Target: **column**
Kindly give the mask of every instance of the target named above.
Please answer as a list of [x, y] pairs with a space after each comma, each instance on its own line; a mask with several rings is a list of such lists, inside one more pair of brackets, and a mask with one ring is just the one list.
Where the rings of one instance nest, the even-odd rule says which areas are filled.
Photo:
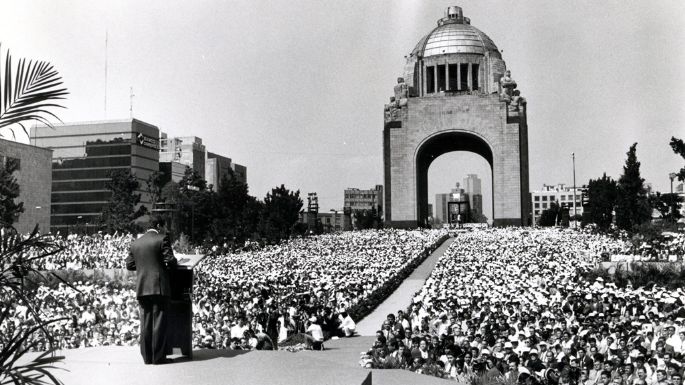
[[421, 96], [425, 96], [427, 92], [427, 84], [426, 80], [427, 76], [427, 69], [422, 60], [421, 65], [421, 75], [422, 80], [421, 85], [422, 91]]
[[445, 90], [448, 91], [450, 90], [450, 86], [449, 67], [449, 63], [446, 62], [445, 65], [445, 73], [446, 83]]
[[456, 64], [457, 72], [457, 88], [460, 92], [461, 90], [461, 72], [460, 67], [461, 69], [461, 63], [457, 62]]

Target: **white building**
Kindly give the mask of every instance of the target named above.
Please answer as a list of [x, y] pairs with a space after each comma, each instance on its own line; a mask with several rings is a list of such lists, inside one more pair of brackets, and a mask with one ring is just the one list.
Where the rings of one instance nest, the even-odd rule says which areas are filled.
[[[558, 184], [556, 185], [543, 185], [542, 190], [534, 191], [531, 192], [531, 199], [533, 215], [533, 223], [536, 223], [543, 211], [550, 208], [552, 202], [556, 202], [561, 206], [569, 207], [569, 215], [574, 216], [573, 201], [573, 186], [567, 186], [564, 184]], [[575, 197], [576, 205], [576, 213], [581, 216], [583, 212], [582, 203], [582, 195], [583, 189], [577, 186], [576, 187]]]

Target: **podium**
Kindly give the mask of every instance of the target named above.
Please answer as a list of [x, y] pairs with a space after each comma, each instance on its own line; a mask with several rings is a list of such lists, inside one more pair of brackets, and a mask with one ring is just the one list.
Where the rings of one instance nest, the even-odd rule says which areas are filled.
[[178, 263], [178, 267], [170, 272], [171, 290], [171, 296], [167, 313], [167, 331], [166, 354], [171, 356], [174, 348], [180, 348], [182, 355], [192, 359], [192, 323], [193, 319], [192, 302], [192, 298], [194, 277], [193, 268], [205, 257], [202, 255], [188, 255], [175, 253]]

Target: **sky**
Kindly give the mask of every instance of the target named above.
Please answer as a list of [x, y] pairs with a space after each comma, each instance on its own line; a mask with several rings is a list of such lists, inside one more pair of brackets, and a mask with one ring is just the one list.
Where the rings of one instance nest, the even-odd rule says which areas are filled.
[[[63, 122], [129, 118], [132, 99], [133, 117], [155, 125], [171, 136], [198, 135], [209, 150], [229, 157], [247, 167], [250, 192], [261, 199], [270, 188], [283, 184], [304, 194], [317, 191], [323, 211], [342, 208], [345, 187], [370, 188], [383, 182], [382, 145], [383, 110], [398, 76], [402, 76], [405, 58], [422, 36], [430, 32], [448, 5], [460, 5], [472, 24], [494, 40], [528, 104], [530, 190], [540, 189], [542, 184], [573, 183], [571, 153], [575, 151], [577, 185], [606, 174], [619, 178], [628, 148], [635, 141], [643, 178], [657, 190], [669, 191], [668, 173], [683, 167], [683, 161], [668, 146], [671, 136], [685, 137], [685, 1], [469, 1], [404, 0], [344, 1], [300, 0], [278, 1], [114, 1], [0, 0], [0, 42], [4, 53], [8, 48], [13, 56], [50, 61], [61, 74], [70, 94], [58, 114]], [[448, 190], [470, 173], [480, 174], [486, 195], [491, 191], [489, 169], [484, 159], [470, 153], [449, 153], [437, 159], [429, 169], [429, 196]]]

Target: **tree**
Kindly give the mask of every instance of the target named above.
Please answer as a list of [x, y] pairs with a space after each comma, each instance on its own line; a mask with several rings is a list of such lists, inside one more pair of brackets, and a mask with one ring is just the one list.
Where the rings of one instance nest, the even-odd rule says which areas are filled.
[[202, 242], [209, 235], [212, 224], [216, 215], [216, 193], [207, 189], [207, 184], [204, 178], [195, 170], [187, 166], [184, 175], [178, 184], [179, 188], [179, 216], [181, 232], [185, 234], [189, 234], [191, 242], [198, 244]]
[[540, 218], [538, 220], [538, 225], [547, 227], [551, 226], [555, 226], [561, 219], [561, 208], [557, 202], [551, 202], [549, 208], [544, 210], [541, 214]]
[[133, 220], [145, 214], [145, 210], [142, 205], [140, 209], [136, 211], [136, 207], [139, 203], [142, 195], [136, 192], [140, 186], [138, 179], [127, 169], [118, 169], [110, 172], [109, 175], [110, 180], [106, 182], [106, 188], [112, 192], [110, 200], [103, 210], [101, 217], [101, 222], [107, 232], [128, 232], [133, 230]]
[[[685, 143], [683, 140], [673, 137], [672, 136], [670, 143], [671, 148], [675, 153], [679, 155], [685, 160]], [[677, 174], [678, 181], [685, 181], [685, 167], [682, 167]]]
[[19, 164], [15, 158], [6, 158], [5, 164], [0, 167], [0, 220], [4, 226], [11, 226], [22, 212], [24, 212], [23, 202], [15, 203], [15, 199], [19, 197], [20, 193], [20, 187], [14, 174], [19, 168]]
[[675, 220], [681, 217], [679, 210], [681, 200], [678, 194], [670, 194], [668, 193], [662, 194], [658, 192], [654, 195], [649, 197], [649, 201], [650, 207], [658, 211], [663, 219], [671, 219]]
[[651, 209], [649, 204], [646, 190], [644, 186], [644, 180], [640, 175], [640, 163], [637, 159], [636, 154], [636, 149], [637, 143], [634, 143], [629, 149], [621, 177], [619, 178], [617, 186], [616, 215], [616, 223], [618, 227], [625, 230], [632, 231], [651, 218]]
[[160, 171], [156, 171], [151, 173], [146, 181], [147, 191], [150, 196], [151, 202], [154, 208], [155, 203], [162, 201], [162, 191], [164, 187], [165, 173]]
[[282, 239], [287, 239], [290, 235], [293, 227], [297, 221], [299, 212], [303, 206], [303, 202], [300, 196], [299, 190], [293, 193], [282, 184], [280, 187], [273, 188], [266, 196], [264, 200], [264, 207], [262, 217], [261, 228], [264, 236], [269, 240], [276, 243]]
[[587, 195], [588, 202], [584, 208], [584, 216], [583, 223], [594, 223], [602, 230], [607, 230], [611, 225], [613, 217], [613, 212], [617, 196], [617, 182], [610, 177], [608, 177], [605, 172], [602, 177], [594, 180], [591, 179], [588, 184]]
[[[48, 109], [55, 107], [65, 108], [54, 101], [62, 99], [68, 94], [66, 88], [59, 88], [62, 84], [61, 78], [57, 72], [50, 63], [43, 61], [29, 61], [27, 64], [26, 59], [20, 59], [13, 77], [12, 58], [8, 50], [5, 60], [0, 60], [0, 129], [7, 127], [16, 140], [16, 135], [12, 126], [17, 125], [21, 127], [26, 135], [29, 135], [24, 122], [35, 120], [48, 126], [53, 127], [47, 117], [59, 118]], [[3, 72], [2, 62], [6, 64]]]
[[[54, 323], [68, 321], [66, 317], [46, 320], [43, 312], [35, 306], [39, 301], [34, 290], [25, 290], [25, 281], [41, 284], [48, 280], [41, 272], [35, 269], [35, 263], [63, 250], [49, 235], [38, 235], [38, 226], [36, 226], [28, 238], [24, 239], [11, 232], [5, 232], [0, 235], [0, 267], [0, 292], [0, 330], [4, 331], [0, 339], [2, 346], [0, 353], [0, 384], [61, 384], [53, 372], [60, 367], [53, 365], [63, 360], [64, 356], [56, 356], [58, 345], [51, 328]], [[20, 325], [16, 325], [11, 309], [20, 304], [27, 309], [26, 318]], [[22, 358], [26, 352], [36, 350], [43, 342], [49, 349], [38, 355], [31, 361]]]
[[369, 229], [378, 228], [381, 222], [381, 219], [375, 207], [373, 207], [369, 210], [360, 210], [355, 212], [354, 215], [356, 228], [361, 230], [364, 229]]
[[470, 213], [470, 221], [473, 223], [487, 223], [487, 218], [483, 213], [479, 213], [479, 212], [471, 208]]
[[214, 233], [216, 237], [224, 238], [228, 240], [242, 243], [256, 231], [260, 213], [251, 213], [256, 215], [251, 218], [246, 215], [246, 212], [256, 199], [252, 197], [248, 194], [248, 186], [237, 179], [232, 170], [229, 169], [229, 173], [223, 176], [217, 194], [217, 217], [214, 221]]

